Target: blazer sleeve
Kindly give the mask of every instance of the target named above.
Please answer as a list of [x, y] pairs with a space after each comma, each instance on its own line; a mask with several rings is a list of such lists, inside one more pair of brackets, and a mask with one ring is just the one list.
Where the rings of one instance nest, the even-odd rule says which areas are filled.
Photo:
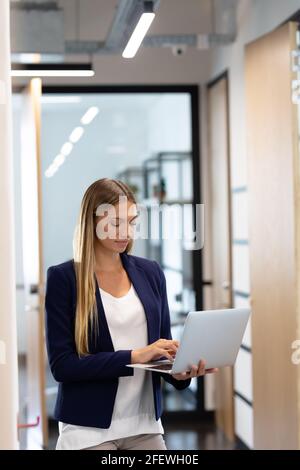
[[[161, 318], [161, 325], [160, 338], [167, 339], [172, 339], [170, 321], [170, 314], [169, 310], [167, 294], [166, 285], [166, 280], [165, 275], [162, 269], [158, 263], [154, 261], [157, 266], [159, 271], [160, 281], [161, 297], [162, 301]], [[163, 377], [165, 381], [173, 385], [176, 389], [181, 390], [186, 388], [191, 384], [191, 379], [183, 380], [178, 380], [174, 378], [171, 374], [158, 373]]]
[[121, 350], [114, 352], [100, 352], [82, 357], [78, 356], [75, 345], [74, 330], [74, 311], [71, 280], [67, 276], [65, 272], [57, 266], [53, 266], [48, 269], [47, 274], [47, 278], [45, 302], [45, 315], [46, 343], [50, 368], [55, 380], [59, 382], [89, 381], [114, 378], [133, 375], [134, 369], [125, 366], [131, 362], [131, 350]]

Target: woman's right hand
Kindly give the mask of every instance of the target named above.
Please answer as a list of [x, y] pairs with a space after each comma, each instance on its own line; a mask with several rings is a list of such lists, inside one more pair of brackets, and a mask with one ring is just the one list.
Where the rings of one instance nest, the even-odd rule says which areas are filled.
[[151, 344], [144, 348], [133, 350], [131, 353], [131, 364], [140, 363], [146, 363], [152, 360], [156, 360], [162, 357], [162, 356], [170, 360], [173, 360], [179, 345], [179, 341], [175, 340], [160, 339], [155, 342]]

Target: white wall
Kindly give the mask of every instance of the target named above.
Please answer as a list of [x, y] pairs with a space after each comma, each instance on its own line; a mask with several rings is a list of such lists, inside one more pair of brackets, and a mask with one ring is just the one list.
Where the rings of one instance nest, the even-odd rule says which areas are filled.
[[[238, 34], [236, 42], [232, 46], [215, 49], [211, 55], [210, 79], [215, 78], [227, 69], [229, 73], [229, 89], [231, 172], [233, 232], [233, 278], [234, 302], [235, 306], [244, 306], [249, 305], [250, 286], [249, 281], [249, 256], [248, 233], [247, 196], [247, 162], [246, 129], [245, 88], [244, 63], [244, 49], [246, 44], [267, 33], [281, 24], [300, 8], [300, 0], [240, 0], [238, 8]], [[252, 399], [252, 374], [251, 351], [241, 350], [235, 367], [235, 389], [238, 394], [235, 398], [236, 433], [249, 447], [253, 447], [253, 425], [252, 408], [247, 401], [251, 403]], [[206, 142], [204, 139], [202, 149], [204, 161], [203, 166], [207, 173], [207, 151]], [[251, 347], [251, 337], [249, 328], [242, 343], [247, 347]], [[205, 121], [203, 119], [203, 134], [207, 132]], [[206, 187], [206, 197], [209, 201], [209, 189]], [[205, 90], [203, 90], [203, 97], [205, 100]], [[209, 274], [209, 266], [207, 262], [207, 270]], [[240, 399], [241, 394], [246, 400]]]
[[0, 211], [1, 215], [0, 248], [1, 257], [0, 272], [0, 382], [1, 386], [0, 417], [1, 426], [0, 435], [0, 450], [18, 450], [18, 442], [17, 424], [18, 418], [18, 386], [16, 328], [16, 306], [15, 285], [16, 281], [14, 240], [15, 232], [14, 219], [12, 143], [12, 116], [10, 68], [10, 34], [9, 1], [0, 1], [0, 28], [1, 32], [0, 51], [0, 173]]
[[24, 285], [23, 262], [23, 253], [21, 232], [22, 228], [22, 210], [21, 187], [21, 168], [20, 164], [21, 146], [21, 96], [13, 96], [13, 153], [14, 175], [14, 215], [16, 231], [15, 241], [16, 269], [16, 302], [18, 351], [19, 354], [25, 354], [27, 349], [26, 342], [26, 319], [25, 306]]

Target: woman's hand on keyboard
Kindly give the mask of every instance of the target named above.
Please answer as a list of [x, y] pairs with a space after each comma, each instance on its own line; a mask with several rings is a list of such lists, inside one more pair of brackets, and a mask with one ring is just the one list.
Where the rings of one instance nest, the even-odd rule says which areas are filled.
[[140, 363], [146, 363], [153, 360], [157, 360], [163, 357], [173, 361], [175, 355], [177, 351], [179, 344], [180, 343], [176, 340], [160, 339], [155, 342], [151, 344], [144, 348], [138, 349], [131, 352], [131, 364]]

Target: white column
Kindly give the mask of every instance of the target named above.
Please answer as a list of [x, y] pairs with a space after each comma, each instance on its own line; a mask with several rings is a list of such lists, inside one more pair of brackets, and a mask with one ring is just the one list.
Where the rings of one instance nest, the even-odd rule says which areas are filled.
[[0, 29], [1, 33], [0, 50], [0, 215], [1, 219], [0, 230], [0, 388], [0, 449], [18, 449], [17, 423], [18, 403], [17, 343], [16, 322], [15, 261], [14, 252], [13, 200], [13, 172], [12, 149], [12, 129], [10, 60], [9, 0], [0, 0]]

